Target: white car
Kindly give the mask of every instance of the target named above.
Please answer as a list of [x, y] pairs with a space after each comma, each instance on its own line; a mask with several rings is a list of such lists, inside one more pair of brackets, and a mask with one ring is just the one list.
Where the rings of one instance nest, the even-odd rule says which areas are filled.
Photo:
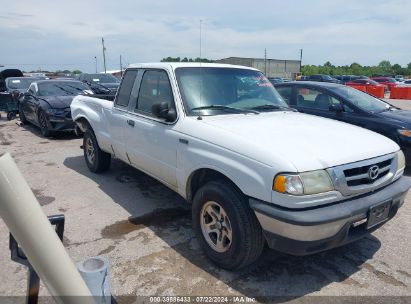
[[114, 103], [109, 101], [85, 96], [77, 96], [71, 104], [72, 117], [84, 133], [84, 160], [92, 172], [103, 172], [109, 168], [111, 157], [115, 157], [155, 178], [184, 197], [192, 206], [192, 221], [199, 240], [208, 257], [223, 268], [234, 269], [250, 264], [260, 256], [265, 243], [277, 250], [298, 255], [306, 255], [332, 248], [361, 238], [393, 217], [403, 203], [411, 182], [402, 176], [405, 168], [404, 156], [397, 144], [385, 137], [362, 128], [328, 119], [299, 113], [290, 108], [260, 71], [247, 67], [218, 64], [147, 63], [133, 65], [126, 70]]

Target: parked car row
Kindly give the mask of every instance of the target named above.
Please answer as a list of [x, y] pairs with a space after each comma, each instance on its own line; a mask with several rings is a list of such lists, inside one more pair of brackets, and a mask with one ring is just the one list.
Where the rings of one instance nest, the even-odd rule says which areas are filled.
[[119, 85], [119, 80], [114, 76], [107, 74], [81, 74], [78, 80], [67, 77], [61, 77], [45, 80], [45, 77], [24, 77], [21, 70], [11, 69], [0, 72], [0, 110], [7, 111], [7, 119], [13, 119], [18, 112], [21, 123], [30, 123], [39, 127], [43, 136], [49, 137], [58, 132], [74, 131], [79, 135], [79, 130], [75, 125], [71, 118], [70, 107], [71, 102], [76, 95], [83, 94], [89, 95], [93, 94], [101, 98], [113, 101]]
[[[387, 92], [393, 90], [391, 89], [400, 85], [408, 85], [411, 81], [403, 78], [402, 75], [397, 75], [396, 78], [385, 76], [376, 76], [370, 78], [366, 76], [348, 75], [336, 75], [333, 77], [329, 75], [323, 74], [314, 74], [316, 75], [305, 76], [301, 76], [296, 80], [303, 81], [310, 81], [323, 82], [344, 84], [350, 86], [360, 85], [363, 86], [377, 88], [384, 86], [384, 91]], [[271, 83], [275, 84], [280, 83], [277, 81]]]
[[325, 74], [313, 74], [315, 75], [306, 76], [302, 79], [301, 77], [299, 80], [304, 81], [309, 81], [326, 82], [337, 83], [341, 83], [341, 81], [329, 75]]
[[132, 65], [125, 71], [114, 103], [91, 96], [76, 96], [71, 105], [71, 116], [84, 134], [83, 143], [85, 164], [92, 173], [99, 173], [108, 170], [113, 156], [155, 178], [185, 198], [192, 205], [192, 224], [200, 244], [207, 256], [218, 266], [228, 269], [244, 267], [259, 258], [265, 245], [277, 250], [296, 255], [306, 255], [336, 247], [360, 239], [384, 224], [398, 213], [411, 184], [409, 179], [402, 177], [405, 167], [405, 157], [398, 144], [407, 147], [411, 134], [408, 113], [359, 91], [343, 85], [321, 82], [290, 82], [273, 85], [260, 71], [247, 67], [219, 64], [156, 63]]

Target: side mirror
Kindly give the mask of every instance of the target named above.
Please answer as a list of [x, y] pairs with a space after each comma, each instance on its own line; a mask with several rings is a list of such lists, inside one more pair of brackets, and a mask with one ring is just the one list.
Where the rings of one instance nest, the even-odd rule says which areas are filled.
[[335, 112], [343, 112], [344, 110], [343, 106], [340, 104], [332, 104], [329, 106], [329, 110]]
[[176, 120], [177, 116], [177, 114], [175, 110], [173, 109], [169, 109], [168, 103], [164, 101], [160, 101], [155, 103], [152, 105], [152, 112], [156, 117], [165, 119], [168, 122], [172, 122]]

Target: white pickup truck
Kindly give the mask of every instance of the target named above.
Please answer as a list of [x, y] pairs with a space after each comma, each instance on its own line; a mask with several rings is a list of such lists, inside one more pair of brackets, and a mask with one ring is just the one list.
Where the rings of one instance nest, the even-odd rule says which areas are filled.
[[367, 130], [340, 122], [299, 113], [288, 106], [260, 71], [246, 67], [217, 64], [152, 63], [132, 65], [125, 71], [115, 102], [84, 96], [77, 96], [71, 104], [72, 117], [84, 133], [84, 158], [91, 172], [103, 172], [109, 168], [111, 157], [115, 157], [155, 178], [184, 197], [192, 206], [192, 222], [198, 238], [208, 257], [221, 267], [229, 269], [239, 268], [251, 263], [260, 256], [265, 243], [277, 250], [297, 255], [306, 255], [342, 245], [360, 238], [379, 227], [393, 217], [404, 202], [405, 196], [411, 185], [410, 179], [402, 176], [405, 166], [404, 155], [397, 144], [385, 137]]

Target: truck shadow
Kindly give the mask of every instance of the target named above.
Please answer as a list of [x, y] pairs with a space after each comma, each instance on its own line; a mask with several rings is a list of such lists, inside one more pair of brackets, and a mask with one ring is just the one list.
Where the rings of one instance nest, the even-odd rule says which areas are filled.
[[[146, 246], [151, 240], [146, 237], [138, 239], [139, 234], [134, 232], [148, 227], [155, 235], [168, 244], [169, 247], [155, 254], [133, 260], [116, 267], [122, 270], [115, 277], [124, 275], [123, 279], [127, 280], [127, 275], [137, 275], [140, 282], [158, 282], [158, 278], [171, 277], [164, 288], [157, 289], [157, 293], [166, 292], [171, 288], [177, 295], [227, 295], [240, 293], [246, 296], [255, 298], [260, 301], [272, 301], [274, 297], [277, 302], [288, 301], [318, 291], [331, 284], [337, 282], [349, 288], [366, 288], [367, 284], [350, 277], [362, 268], [371, 269], [372, 265], [367, 263], [379, 249], [382, 244], [371, 234], [360, 241], [322, 253], [304, 257], [291, 256], [267, 249], [256, 263], [238, 271], [226, 271], [218, 268], [205, 257], [191, 228], [191, 212], [186, 202], [179, 196], [149, 176], [116, 160], [113, 161], [111, 171], [98, 176], [89, 172], [81, 156], [64, 159], [65, 166], [91, 179], [116, 203], [129, 212], [130, 217], [105, 227], [101, 232], [102, 238], [139, 242]], [[138, 269], [152, 269], [155, 264], [153, 270], [139, 273]], [[120, 297], [118, 303], [122, 302]]]

